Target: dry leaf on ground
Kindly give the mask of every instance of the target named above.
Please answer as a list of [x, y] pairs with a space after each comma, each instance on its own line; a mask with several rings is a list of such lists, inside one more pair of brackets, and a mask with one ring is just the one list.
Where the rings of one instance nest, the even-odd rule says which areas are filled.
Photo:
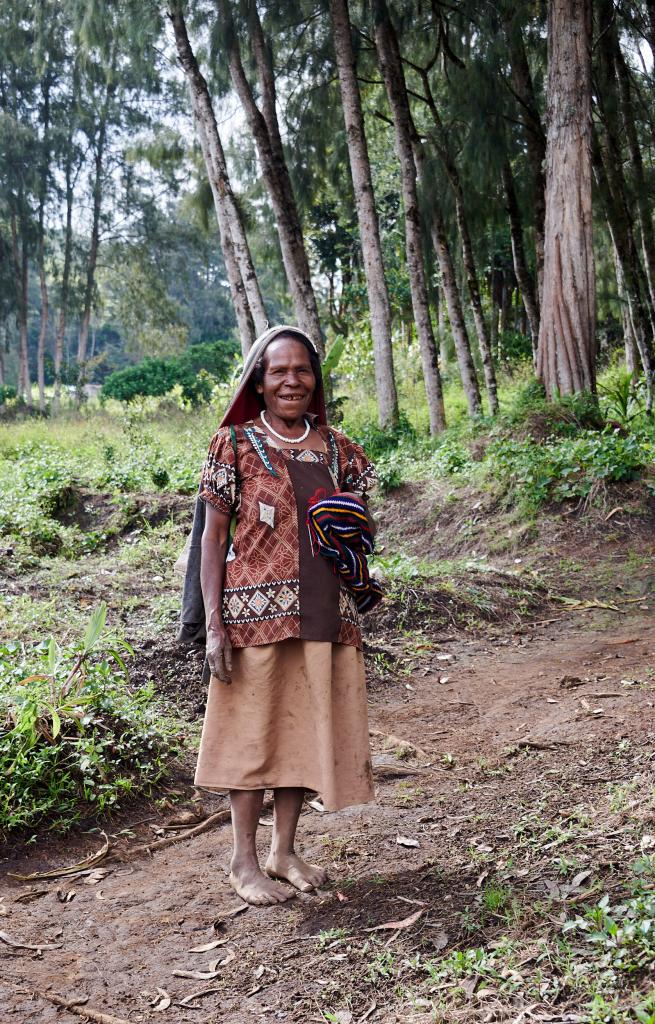
[[192, 971], [177, 969], [171, 973], [176, 977], [197, 980], [212, 980], [218, 976], [219, 972], [217, 971]]
[[217, 988], [208, 988], [190, 994], [179, 1001], [178, 1006], [188, 1006], [190, 1007], [193, 1000], [198, 999], [207, 995], [219, 992], [221, 990]]
[[157, 990], [157, 996], [150, 1004], [152, 1012], [159, 1012], [168, 1009], [171, 1004], [171, 997], [167, 991], [158, 987]]
[[417, 848], [421, 845], [418, 840], [413, 838], [400, 835], [397, 835], [396, 840], [396, 844], [404, 847], [413, 848]]
[[196, 946], [189, 950], [190, 953], [205, 953], [226, 944], [229, 940], [226, 938], [221, 939], [216, 939], [202, 945]]
[[106, 868], [97, 868], [90, 871], [84, 878], [84, 884], [90, 885], [94, 885], [105, 879], [110, 874], [112, 869]]
[[181, 810], [167, 821], [166, 825], [173, 827], [178, 827], [197, 824], [203, 820], [203, 814], [196, 811], [186, 810]]
[[367, 932], [372, 932], [380, 930], [402, 930], [410, 927], [417, 922], [426, 911], [423, 908], [408, 917], [399, 921], [392, 921], [383, 923], [369, 928], [363, 930]]
[[237, 958], [234, 950], [226, 950], [222, 956], [211, 962], [208, 966], [208, 970], [211, 972], [217, 971], [219, 967], [223, 967], [230, 963]]

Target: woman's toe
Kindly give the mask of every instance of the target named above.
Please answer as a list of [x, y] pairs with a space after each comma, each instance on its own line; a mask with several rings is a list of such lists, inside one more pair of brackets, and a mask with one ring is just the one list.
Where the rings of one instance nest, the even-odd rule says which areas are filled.
[[312, 891], [315, 887], [312, 883], [301, 871], [294, 867], [289, 870], [287, 877], [288, 880], [293, 886], [301, 891], [306, 892]]

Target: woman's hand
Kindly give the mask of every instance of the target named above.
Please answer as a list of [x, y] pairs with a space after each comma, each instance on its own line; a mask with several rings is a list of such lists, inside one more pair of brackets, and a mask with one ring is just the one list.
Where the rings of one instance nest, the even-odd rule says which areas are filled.
[[220, 624], [210, 625], [207, 631], [206, 655], [210, 670], [212, 676], [227, 684], [231, 684], [232, 660], [232, 646], [224, 626]]
[[354, 500], [360, 504], [366, 515], [371, 533], [374, 538], [377, 531], [377, 527], [365, 500], [362, 496], [351, 492], [339, 492], [338, 496], [353, 500]]
[[207, 505], [205, 523], [202, 539], [200, 577], [206, 616], [206, 656], [212, 676], [226, 683], [231, 683], [232, 657], [232, 647], [223, 623], [221, 614], [223, 582], [226, 553], [229, 540], [230, 515]]

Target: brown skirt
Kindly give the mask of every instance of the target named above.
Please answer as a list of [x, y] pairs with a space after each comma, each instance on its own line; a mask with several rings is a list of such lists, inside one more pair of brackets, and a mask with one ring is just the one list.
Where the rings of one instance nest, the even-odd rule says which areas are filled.
[[232, 681], [230, 685], [211, 679], [195, 778], [196, 787], [214, 790], [247, 790], [298, 787], [319, 792], [327, 811], [374, 800], [369, 739], [363, 653], [353, 646], [288, 638], [278, 643], [233, 650]]

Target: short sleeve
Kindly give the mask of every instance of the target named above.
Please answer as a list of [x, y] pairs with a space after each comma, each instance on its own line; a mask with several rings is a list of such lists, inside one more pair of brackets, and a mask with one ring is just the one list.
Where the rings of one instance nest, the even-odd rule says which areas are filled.
[[219, 429], [212, 439], [202, 473], [199, 497], [218, 511], [230, 516], [236, 511], [237, 503], [236, 470], [236, 454], [229, 426]]
[[363, 448], [357, 443], [342, 435], [344, 443], [345, 467], [342, 463], [342, 474], [341, 485], [342, 489], [365, 497], [373, 490], [377, 483], [377, 474], [374, 466], [368, 458]]

